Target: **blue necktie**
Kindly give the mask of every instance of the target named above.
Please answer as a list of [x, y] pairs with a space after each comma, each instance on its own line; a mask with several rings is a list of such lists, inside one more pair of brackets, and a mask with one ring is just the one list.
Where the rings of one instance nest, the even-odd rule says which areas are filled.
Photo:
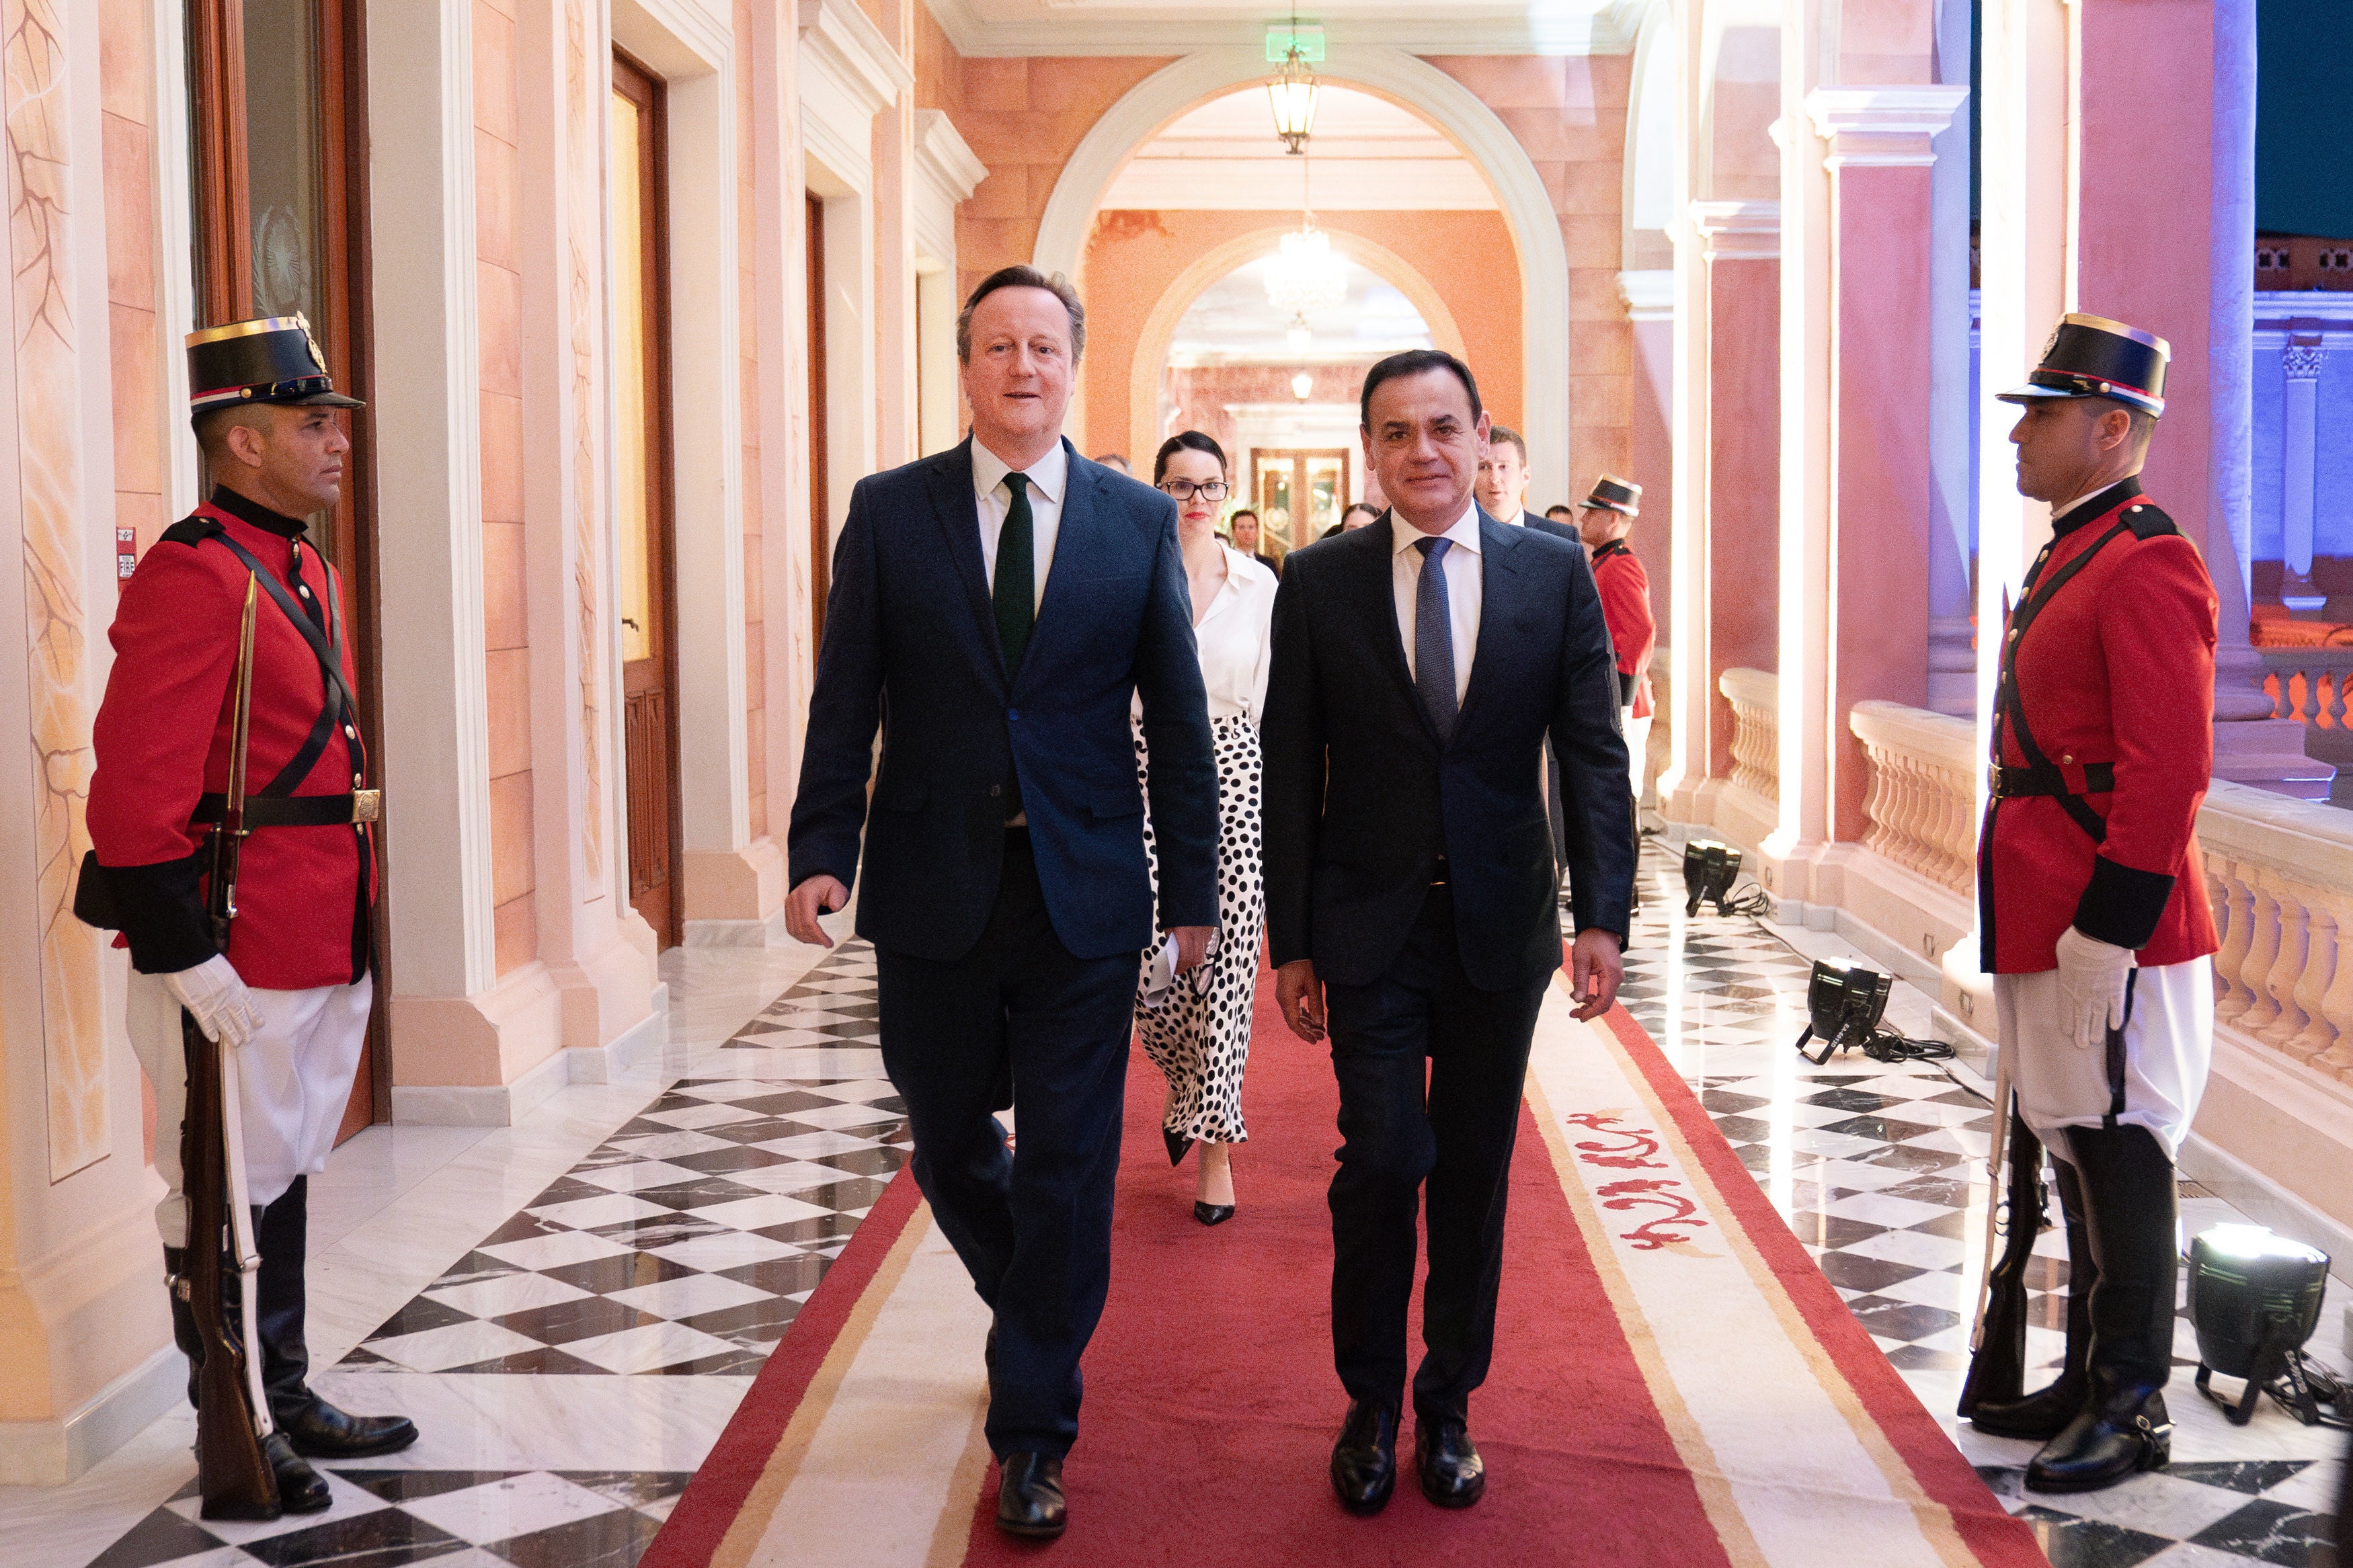
[[1427, 538], [1415, 542], [1424, 559], [1417, 590], [1415, 615], [1415, 683], [1426, 710], [1442, 742], [1449, 739], [1458, 710], [1450, 603], [1442, 562], [1451, 542], [1443, 538]]

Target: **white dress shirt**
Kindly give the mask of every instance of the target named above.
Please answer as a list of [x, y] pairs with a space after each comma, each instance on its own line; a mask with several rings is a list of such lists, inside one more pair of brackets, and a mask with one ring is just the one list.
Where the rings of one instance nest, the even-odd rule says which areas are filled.
[[[1041, 604], [1058, 537], [1060, 514], [1068, 479], [1068, 452], [1059, 438], [1050, 452], [1027, 469], [1033, 532], [1033, 583], [1038, 604]], [[993, 595], [997, 549], [1012, 493], [1004, 479], [1013, 468], [975, 437], [971, 445], [982, 558], [989, 589]]]
[[1240, 715], [1256, 727], [1262, 718], [1271, 669], [1271, 624], [1278, 581], [1267, 566], [1221, 542], [1227, 577], [1195, 629], [1209, 719]]
[[[1479, 509], [1473, 500], [1460, 519], [1440, 536], [1452, 542], [1442, 559], [1451, 615], [1456, 695], [1459, 705], [1467, 694], [1480, 625], [1482, 594]], [[1427, 558], [1416, 544], [1426, 536], [1392, 511], [1393, 559], [1393, 587], [1398, 627], [1409, 674], [1415, 673], [1416, 607], [1420, 574]]]

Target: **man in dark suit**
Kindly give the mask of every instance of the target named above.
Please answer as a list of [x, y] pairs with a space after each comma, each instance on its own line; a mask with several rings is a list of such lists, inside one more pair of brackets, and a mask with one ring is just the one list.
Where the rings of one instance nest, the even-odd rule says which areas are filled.
[[[987, 1437], [1002, 1466], [997, 1522], [1010, 1533], [1050, 1538], [1065, 1527], [1060, 1465], [1077, 1433], [1081, 1357], [1105, 1303], [1113, 1200], [1138, 953], [1169, 931], [1183, 972], [1202, 962], [1218, 918], [1219, 788], [1172, 500], [1076, 454], [1060, 434], [1083, 341], [1083, 309], [1065, 280], [1011, 267], [981, 282], [956, 323], [962, 383], [973, 412], [972, 438], [952, 450], [859, 483], [837, 549], [789, 841], [788, 929], [800, 941], [830, 946], [818, 916], [844, 906], [865, 843], [857, 929], [877, 950], [881, 1042], [886, 1069], [909, 1108], [915, 1179], [993, 1313]], [[1129, 713], [1137, 693], [1153, 760], [1152, 821], [1159, 850], [1159, 911], [1155, 919]], [[995, 1115], [1010, 1084], [1019, 1101], [1018, 1154]], [[870, 823], [865, 786], [878, 723], [884, 741]]]
[[[1572, 521], [1556, 521], [1525, 510], [1525, 496], [1529, 484], [1529, 458], [1525, 437], [1510, 427], [1495, 425], [1490, 426], [1485, 455], [1480, 459], [1475, 493], [1482, 510], [1498, 520], [1581, 544], [1580, 532]], [[1554, 838], [1556, 872], [1566, 877], [1566, 815], [1560, 763], [1550, 744], [1546, 746], [1547, 810]]]
[[1281, 559], [1264, 554], [1261, 550], [1261, 526], [1258, 514], [1246, 507], [1233, 513], [1229, 523], [1230, 540], [1238, 551], [1251, 557], [1280, 578], [1282, 567]]
[[1303, 1040], [1331, 1040], [1344, 1144], [1330, 1191], [1335, 1252], [1332, 1300], [1335, 1364], [1352, 1402], [1329, 1472], [1343, 1504], [1361, 1513], [1384, 1507], [1394, 1485], [1419, 1188], [1428, 1181], [1430, 1257], [1424, 1303], [1425, 1355], [1412, 1380], [1419, 1480], [1432, 1502], [1465, 1508], [1483, 1495], [1484, 1468], [1466, 1429], [1469, 1395], [1482, 1383], [1492, 1356], [1508, 1173], [1535, 1018], [1562, 954], [1539, 758], [1549, 735], [1567, 773], [1567, 855], [1574, 878], [1576, 1016], [1591, 1018], [1615, 1001], [1635, 861], [1609, 639], [1583, 552], [1548, 534], [1506, 525], [1479, 511], [1472, 489], [1489, 428], [1470, 371], [1449, 354], [1422, 349], [1386, 358], [1367, 374], [1361, 402], [1365, 449], [1392, 510], [1374, 525], [1294, 553], [1275, 602], [1263, 784], [1268, 927], [1285, 1020]]

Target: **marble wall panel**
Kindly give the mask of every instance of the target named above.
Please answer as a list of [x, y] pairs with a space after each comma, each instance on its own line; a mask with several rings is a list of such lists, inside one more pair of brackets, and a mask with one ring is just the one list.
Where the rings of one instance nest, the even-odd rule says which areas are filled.
[[585, 808], [579, 825], [586, 878], [593, 885], [604, 875], [605, 793], [601, 779], [606, 654], [601, 638], [602, 574], [607, 530], [601, 487], [603, 298], [603, 127], [609, 78], [595, 0], [565, 0], [565, 104], [568, 165], [569, 333], [573, 368], [573, 466], [581, 763]]
[[38, 910], [48, 1163], [53, 1181], [105, 1157], [111, 1140], [99, 935], [69, 913], [74, 873], [89, 844], [84, 816], [92, 763], [81, 536], [81, 353], [105, 351], [107, 323], [76, 320], [77, 268], [105, 263], [77, 252], [71, 187], [75, 156], [100, 157], [96, 145], [76, 146], [72, 134], [68, 28], [90, 26], [96, 18], [58, 0], [0, 0], [0, 68], [4, 68], [14, 369], [16, 380], [18, 471], [35, 803], [33, 892]]

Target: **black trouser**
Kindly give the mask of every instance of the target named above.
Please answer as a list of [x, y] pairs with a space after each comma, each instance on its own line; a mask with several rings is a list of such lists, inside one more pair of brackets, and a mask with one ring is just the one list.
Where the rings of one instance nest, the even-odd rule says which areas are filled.
[[[306, 1339], [307, 1175], [297, 1175], [286, 1193], [269, 1205], [252, 1209], [256, 1249], [260, 1260], [257, 1274], [257, 1337], [263, 1354], [262, 1380], [275, 1419], [287, 1420], [316, 1398], [307, 1386], [309, 1364]], [[198, 1371], [205, 1349], [192, 1310], [174, 1290], [171, 1298], [175, 1342], [190, 1362], [188, 1394], [191, 1405], [198, 1405]], [[232, 1248], [225, 1252], [221, 1273], [225, 1312], [232, 1332], [238, 1332], [242, 1318], [242, 1289]], [[176, 1275], [186, 1266], [183, 1249], [165, 1248], [167, 1274]]]
[[1429, 1265], [1423, 1300], [1425, 1355], [1413, 1379], [1413, 1405], [1423, 1419], [1466, 1419], [1469, 1394], [1483, 1382], [1492, 1358], [1508, 1180], [1533, 1028], [1550, 975], [1501, 992], [1473, 986], [1461, 964], [1449, 888], [1432, 888], [1405, 946], [1387, 974], [1367, 985], [1327, 985], [1326, 1001], [1344, 1142], [1329, 1195], [1335, 1242], [1332, 1310], [1336, 1369], [1351, 1399], [1401, 1409], [1405, 1381], [1408, 1313], [1417, 1256], [1416, 1221], [1420, 1188], [1428, 1184]]
[[[1097, 960], [1075, 958], [1052, 931], [1026, 831], [1010, 830], [998, 899], [976, 946], [962, 959], [943, 963], [878, 949], [881, 1045], [887, 1073], [907, 1104], [914, 1151], [911, 1167], [938, 1224], [996, 1316], [996, 1350], [987, 1434], [994, 1452], [1067, 1453], [1076, 1435], [1082, 1387], [1079, 1362], [1103, 1310], [1109, 1283], [1109, 1245], [1137, 963], [1133, 951]], [[1003, 1125], [994, 1117], [1008, 1071], [1017, 1100], [1018, 1152], [1008, 1152]]]

